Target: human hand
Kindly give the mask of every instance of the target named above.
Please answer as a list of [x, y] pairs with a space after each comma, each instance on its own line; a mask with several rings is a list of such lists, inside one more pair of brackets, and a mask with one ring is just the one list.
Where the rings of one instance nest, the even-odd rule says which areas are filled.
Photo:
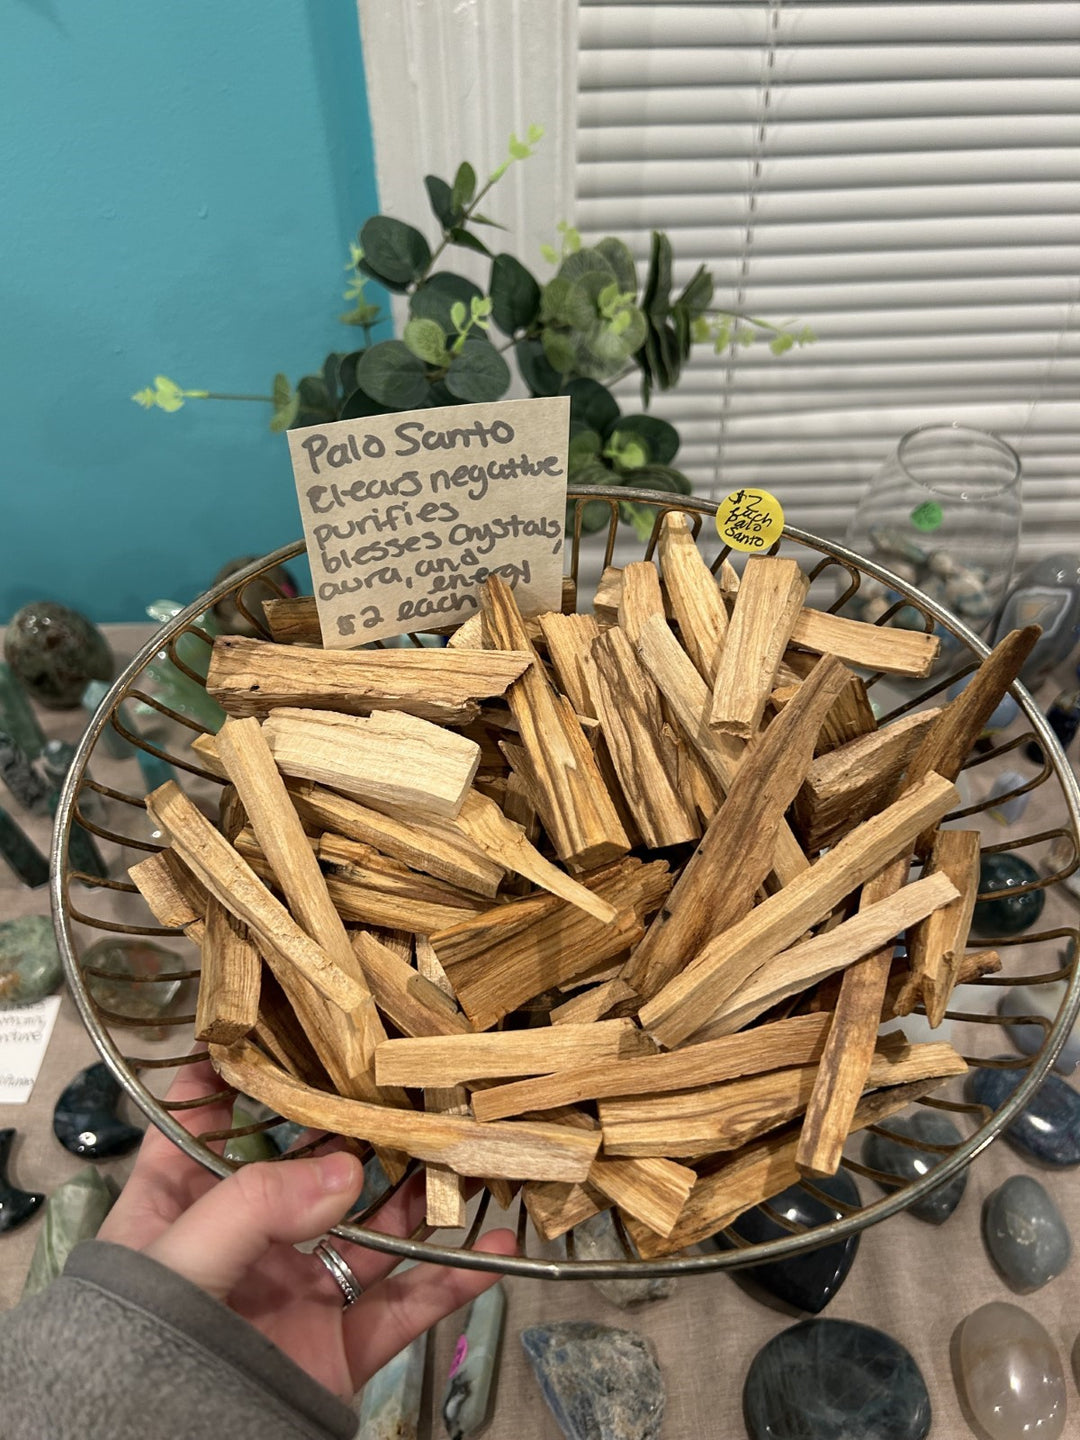
[[[318, 1237], [347, 1214], [363, 1186], [363, 1165], [354, 1155], [337, 1150], [315, 1158], [247, 1165], [221, 1181], [151, 1127], [144, 1140], [131, 1175], [97, 1237], [142, 1252], [185, 1277], [250, 1322], [315, 1379], [339, 1396], [349, 1400], [373, 1373], [421, 1332], [489, 1287], [498, 1276], [425, 1263], [393, 1276], [400, 1259], [336, 1239], [332, 1242], [363, 1286], [363, 1296], [345, 1311], [341, 1290], [317, 1256], [297, 1252], [294, 1243]], [[369, 1227], [390, 1235], [410, 1235], [424, 1219], [425, 1200], [422, 1176], [416, 1176], [389, 1200]], [[169, 1092], [170, 1101], [200, 1101], [221, 1091], [221, 1082], [207, 1061], [182, 1066]], [[226, 1128], [231, 1122], [232, 1096], [173, 1113], [193, 1133]], [[475, 1248], [490, 1253], [513, 1254], [515, 1237], [506, 1229], [486, 1234]]]

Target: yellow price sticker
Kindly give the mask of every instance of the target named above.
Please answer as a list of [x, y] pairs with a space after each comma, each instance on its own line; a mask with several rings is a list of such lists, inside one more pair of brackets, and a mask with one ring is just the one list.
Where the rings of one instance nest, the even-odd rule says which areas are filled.
[[784, 513], [780, 502], [769, 491], [740, 488], [726, 496], [717, 508], [716, 521], [718, 533], [724, 544], [736, 550], [753, 553], [767, 551], [781, 536], [784, 526]]

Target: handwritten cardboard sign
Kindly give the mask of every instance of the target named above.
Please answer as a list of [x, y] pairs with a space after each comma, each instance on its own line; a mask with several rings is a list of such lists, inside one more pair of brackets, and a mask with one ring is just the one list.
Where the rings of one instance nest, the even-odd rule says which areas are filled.
[[29, 1100], [55, 1024], [61, 1001], [61, 996], [51, 996], [41, 1001], [0, 1010], [0, 1104], [22, 1104]]
[[560, 608], [570, 399], [559, 397], [436, 408], [348, 420], [287, 432], [324, 644], [328, 648], [352, 648], [372, 640], [464, 621], [478, 608], [480, 587], [489, 574], [498, 573], [514, 591], [524, 614]]

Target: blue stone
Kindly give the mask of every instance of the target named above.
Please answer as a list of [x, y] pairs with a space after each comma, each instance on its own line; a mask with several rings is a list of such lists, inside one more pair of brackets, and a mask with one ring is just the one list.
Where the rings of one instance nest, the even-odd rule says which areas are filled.
[[[785, 1260], [771, 1261], [740, 1271], [739, 1275], [764, 1288], [787, 1305], [814, 1314], [820, 1313], [830, 1302], [844, 1282], [857, 1254], [860, 1236], [856, 1234], [846, 1239]], [[811, 1229], [844, 1218], [843, 1210], [819, 1199], [798, 1183], [772, 1198], [767, 1205], [791, 1222]], [[792, 1233], [757, 1207], [740, 1215], [730, 1228], [754, 1245], [788, 1237]], [[858, 1208], [861, 1203], [858, 1189], [849, 1173], [841, 1168], [834, 1176], [814, 1180], [814, 1187], [846, 1206]], [[730, 1244], [718, 1236], [717, 1243]]]
[[562, 1321], [528, 1328], [521, 1333], [522, 1344], [546, 1400], [568, 1440], [659, 1440], [666, 1395], [653, 1344], [640, 1334], [586, 1321]]
[[[922, 1179], [947, 1156], [901, 1143], [883, 1134], [868, 1133], [863, 1141], [862, 1158], [865, 1165], [912, 1183]], [[892, 1117], [886, 1123], [889, 1131], [934, 1145], [957, 1146], [963, 1139], [956, 1126], [943, 1114], [929, 1109], [917, 1111], [907, 1117]], [[929, 1223], [942, 1224], [954, 1211], [966, 1189], [968, 1171], [962, 1170], [909, 1207], [912, 1214]]]
[[8, 1178], [8, 1163], [16, 1132], [14, 1128], [0, 1128], [0, 1234], [15, 1230], [27, 1222], [45, 1202], [45, 1195], [38, 1193], [25, 1191], [13, 1185]]
[[[1010, 937], [1029, 929], [1039, 918], [1045, 905], [1045, 891], [1041, 889], [976, 902], [971, 923], [973, 932], [984, 938]], [[1032, 866], [1018, 856], [1007, 853], [983, 855], [980, 866], [979, 893], [985, 893], [1012, 889], [1038, 881], [1039, 876]]]
[[[1049, 1074], [1028, 1104], [1005, 1130], [1005, 1138], [1020, 1152], [1054, 1167], [1067, 1167], [1080, 1164], [1080, 1096], [1055, 1074]], [[996, 1111], [1011, 1096], [1026, 1075], [1023, 1070], [978, 1068], [970, 1074], [968, 1083], [972, 1099]]]
[[1061, 1272], [1067, 1264], [1071, 1253], [1071, 1241], [1067, 1227], [1052, 1198], [1037, 1180], [1027, 1175], [1020, 1174], [1011, 1177], [986, 1199], [983, 1214], [983, 1238], [990, 1256], [1010, 1286], [1019, 1293], [1030, 1293], [1041, 1288]]
[[92, 1159], [109, 1158], [125, 1154], [140, 1142], [144, 1131], [121, 1121], [116, 1112], [121, 1095], [120, 1087], [103, 1062], [99, 1062], [80, 1072], [61, 1094], [54, 1111], [53, 1120], [54, 1135], [73, 1154]]
[[[1067, 981], [1056, 981], [1037, 985], [1011, 986], [1004, 990], [998, 1005], [998, 1015], [1009, 1018], [1027, 1016], [1042, 1017], [1052, 1022], [1060, 1011], [1068, 985]], [[1041, 1024], [1027, 1023], [1023, 1024], [1011, 1024], [1008, 1028], [1010, 1038], [1022, 1053], [1032, 1056], [1042, 1049], [1047, 1032]], [[1076, 1021], [1054, 1063], [1054, 1069], [1062, 1074], [1072, 1074], [1080, 1060], [1080, 1021]]]
[[743, 1389], [744, 1416], [751, 1440], [925, 1440], [931, 1425], [931, 1402], [921, 1372], [907, 1349], [879, 1330], [852, 1322], [821, 1319], [804, 1321], [777, 1335], [755, 1355]]

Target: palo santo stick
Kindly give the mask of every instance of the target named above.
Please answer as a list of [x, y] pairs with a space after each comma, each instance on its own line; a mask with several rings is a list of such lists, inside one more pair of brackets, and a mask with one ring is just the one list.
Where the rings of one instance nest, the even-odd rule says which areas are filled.
[[[801, 1173], [817, 1177], [835, 1173], [857, 1099], [862, 1089], [885, 998], [894, 948], [890, 945], [845, 970], [835, 1014], [835, 1024], [800, 1136], [797, 1158]], [[928, 771], [954, 779], [988, 718], [1017, 674], [1041, 631], [1037, 625], [1009, 633], [993, 650], [960, 694], [940, 712], [909, 762], [901, 790], [908, 793]], [[905, 850], [866, 885], [861, 903], [873, 903], [900, 888], [907, 876], [909, 851]], [[922, 828], [914, 843], [919, 855], [930, 851], [937, 824], [936, 820]]]
[[[316, 1089], [333, 1091], [334, 1083], [301, 1025], [297, 1014], [271, 968], [268, 964], [263, 969], [257, 1020], [251, 1036], [268, 1056], [289, 1073]], [[325, 1005], [316, 994], [315, 1000]]]
[[278, 951], [326, 998], [347, 1012], [368, 1001], [366, 987], [344, 970], [304, 932], [228, 842], [215, 829], [171, 780], [146, 797], [146, 808], [157, 823], [169, 834], [181, 858], [216, 898], [249, 926], [257, 938]]
[[595, 1159], [589, 1175], [589, 1186], [603, 1195], [609, 1201], [659, 1234], [666, 1235], [672, 1230], [684, 1208], [697, 1179], [695, 1171], [672, 1160], [657, 1157], [632, 1160], [601, 1155]]
[[912, 980], [896, 1002], [897, 1013], [907, 1014], [921, 995], [931, 1028], [937, 1028], [943, 1020], [966, 944], [979, 883], [980, 863], [980, 833], [972, 830], [938, 830], [929, 860], [929, 872], [944, 874], [958, 889], [957, 899], [910, 928], [907, 946]]
[[638, 1001], [637, 992], [619, 976], [602, 983], [596, 985], [556, 1007], [549, 1014], [550, 1023], [555, 1026], [570, 1023], [590, 1023], [601, 1019], [616, 1006], [629, 1001]]
[[737, 1032], [771, 1007], [871, 953], [915, 923], [956, 899], [956, 887], [945, 875], [929, 875], [902, 887], [892, 896], [868, 906], [830, 930], [817, 935], [778, 954], [733, 993], [708, 1024], [694, 1035], [694, 1043]]
[[593, 696], [620, 786], [643, 839], [650, 848], [663, 848], [697, 839], [701, 832], [694, 812], [677, 788], [678, 765], [677, 748], [669, 732], [665, 734], [659, 691], [637, 659], [624, 632], [615, 626], [594, 641], [591, 652], [594, 679]]
[[[642, 1259], [659, 1258], [706, 1239], [755, 1205], [768, 1200], [800, 1179], [795, 1160], [798, 1130], [777, 1132], [745, 1147], [714, 1172], [700, 1177], [674, 1229], [665, 1238], [657, 1235], [631, 1217], [626, 1221], [628, 1230]], [[877, 1123], [902, 1110], [940, 1083], [935, 1079], [871, 1093], [859, 1102], [853, 1120], [852, 1131]]]
[[216, 638], [205, 688], [229, 714], [262, 716], [280, 706], [364, 715], [380, 710], [404, 713], [443, 724], [463, 724], [479, 713], [478, 700], [502, 694], [532, 661], [527, 650], [517, 653], [443, 649], [327, 650], [280, 645], [232, 635]]
[[229, 1045], [252, 1032], [258, 1021], [262, 963], [257, 949], [243, 924], [233, 916], [212, 896], [208, 896], [204, 939], [201, 948], [201, 964], [194, 1033], [197, 1040]]
[[473, 790], [469, 792], [454, 824], [488, 857], [503, 869], [525, 877], [541, 888], [565, 900], [606, 923], [615, 919], [616, 911], [612, 906], [542, 856], [529, 841], [522, 827], [508, 819], [490, 799]]
[[457, 1006], [456, 995], [447, 975], [432, 946], [428, 937], [418, 935], [415, 939], [415, 951], [417, 971], [434, 985]]
[[[462, 1228], [467, 1224], [465, 1186], [463, 1178], [448, 1167], [429, 1161], [425, 1168], [426, 1223], [433, 1228]], [[462, 1085], [445, 1088], [432, 1088], [424, 1092], [425, 1110], [429, 1113], [461, 1116], [468, 1114], [468, 1092]]]
[[812, 852], [831, 845], [856, 824], [876, 813], [896, 793], [897, 779], [941, 710], [933, 709], [907, 715], [886, 726], [821, 755], [813, 762], [795, 802], [794, 815], [803, 845]]
[[172, 850], [166, 849], [150, 856], [129, 869], [128, 874], [159, 924], [167, 928], [181, 929], [197, 944], [201, 944], [205, 929], [204, 921], [209, 897], [205, 887], [196, 879]]
[[[637, 1157], [656, 1156], [695, 1158], [738, 1147], [790, 1121], [803, 1111], [812, 1093], [818, 1065], [810, 1064], [671, 1095], [636, 1097], [601, 1101], [599, 1108], [606, 1154]], [[940, 1080], [965, 1073], [967, 1066], [951, 1046], [940, 1042], [910, 1046], [889, 1044], [900, 1037], [889, 1036], [873, 1056], [863, 1086], [870, 1089], [928, 1079]]]
[[288, 788], [301, 818], [325, 830], [365, 844], [406, 865], [461, 889], [489, 898], [494, 897], [506, 871], [466, 835], [456, 821], [416, 815], [385, 814], [309, 781], [290, 781]]
[[263, 612], [266, 623], [274, 642], [280, 644], [298, 644], [321, 648], [323, 643], [315, 596], [306, 595], [284, 598], [271, 599], [263, 601]]
[[[863, 679], [851, 672], [848, 684], [838, 697], [827, 718], [819, 738], [815, 753], [822, 755], [863, 735], [872, 733], [878, 726]], [[770, 703], [778, 710], [792, 698], [795, 688], [808, 676], [816, 662], [814, 656], [802, 651], [789, 649], [781, 663], [778, 679], [782, 686], [771, 693]]]
[[[538, 663], [530, 665], [510, 686], [505, 697], [519, 726], [521, 745], [528, 756], [540, 803], [537, 807], [559, 858], [579, 869], [594, 868], [627, 852], [629, 844], [586, 739], [568, 701], [553, 691]], [[512, 593], [498, 575], [486, 580], [481, 596], [485, 643], [499, 650], [523, 651], [535, 657]]]
[[400, 1150], [422, 1160], [445, 1164], [459, 1174], [507, 1178], [584, 1181], [599, 1147], [600, 1133], [544, 1123], [481, 1124], [466, 1117], [424, 1114], [363, 1103], [314, 1091], [271, 1063], [247, 1041], [231, 1048], [211, 1047], [211, 1059], [225, 1082], [298, 1123]]
[[786, 810], [797, 792], [813, 759], [814, 742], [824, 716], [846, 679], [844, 667], [832, 657], [825, 657], [788, 708], [753, 742], [728, 794], [658, 917], [628, 963], [623, 976], [646, 1001], [658, 993], [706, 943], [744, 917], [753, 907], [755, 894], [773, 867], [776, 838]]
[[936, 823], [956, 799], [956, 788], [932, 773], [884, 812], [856, 828], [800, 876], [760, 904], [733, 928], [716, 938], [640, 1012], [641, 1023], [667, 1048], [673, 1048], [707, 1023], [735, 990], [755, 971], [825, 917], [845, 897], [901, 852], [905, 855], [914, 835], [928, 824]]
[[[977, 981], [986, 975], [997, 973], [1002, 968], [999, 953], [991, 949], [977, 952], [968, 952], [960, 955], [953, 987]], [[901, 1016], [897, 1005], [909, 977], [905, 961], [896, 961], [890, 976], [882, 1013], [883, 1022]], [[831, 999], [833, 1004], [822, 1008], [834, 1008], [836, 996]]]
[[752, 557], [747, 564], [735, 603], [713, 688], [713, 701], [709, 722], [713, 728], [746, 740], [756, 733], [793, 625], [801, 609], [809, 582], [795, 560], [776, 557]]
[[[659, 617], [652, 617], [642, 624], [638, 645], [638, 652], [645, 668], [652, 676], [691, 745], [696, 749], [723, 793], [731, 790], [747, 749], [743, 741], [710, 729], [707, 720], [711, 700], [708, 688], [668, 627]], [[781, 884], [786, 884], [808, 868], [808, 862], [786, 821], [782, 820], [777, 835], [772, 867]]]
[[362, 930], [353, 932], [351, 939], [352, 948], [379, 1007], [403, 1034], [410, 1037], [435, 1037], [470, 1033], [470, 1026], [455, 1004], [438, 987], [368, 933]]
[[419, 1087], [444, 1086], [482, 1079], [553, 1072], [581, 1063], [584, 1059], [613, 1061], [619, 1057], [649, 1049], [649, 1041], [629, 1018], [587, 1024], [425, 1038], [388, 1040], [378, 1048], [375, 1073], [380, 1083]]
[[589, 1184], [566, 1184], [559, 1182], [529, 1182], [522, 1188], [522, 1202], [541, 1239], [553, 1241], [585, 1220], [610, 1206], [605, 1196]]
[[370, 1069], [375, 1048], [387, 1035], [370, 997], [367, 985], [325, 881], [258, 722], [250, 719], [228, 719], [217, 734], [218, 754], [243, 805], [251, 825], [296, 920], [335, 964], [357, 984], [365, 999], [352, 1013], [361, 1035], [366, 1060], [365, 1069]]
[[702, 555], [692, 534], [686, 514], [670, 510], [662, 519], [658, 543], [661, 567], [665, 586], [684, 649], [705, 683], [712, 689], [728, 629], [728, 616], [720, 590]]
[[430, 940], [462, 1006], [478, 1030], [486, 1030], [506, 1014], [543, 991], [586, 975], [626, 952], [643, 935], [643, 918], [658, 909], [671, 883], [666, 863], [626, 860], [588, 876], [587, 884], [617, 909], [616, 920], [604, 924], [554, 896], [529, 897], [500, 906], [477, 918], [433, 935]]
[[618, 620], [618, 611], [622, 587], [622, 567], [608, 566], [603, 571], [596, 589], [593, 601], [593, 611], [598, 620], [605, 625], [615, 624]]
[[664, 1054], [576, 1065], [559, 1073], [478, 1090], [472, 1097], [476, 1119], [490, 1120], [608, 1097], [663, 1094], [747, 1076], [790, 1065], [807, 1064], [820, 1058], [832, 1017], [824, 1013], [782, 1020], [741, 1034]]
[[388, 806], [410, 810], [424, 816], [455, 817], [479, 767], [480, 749], [474, 742], [422, 719], [389, 710], [365, 717], [281, 708], [271, 713], [263, 728], [278, 767], [287, 775], [326, 784], [376, 808]]
[[790, 641], [819, 654], [829, 653], [848, 663], [873, 671], [921, 678], [929, 674], [940, 650], [940, 641], [937, 636], [906, 629], [867, 623], [805, 607], [796, 618]]

